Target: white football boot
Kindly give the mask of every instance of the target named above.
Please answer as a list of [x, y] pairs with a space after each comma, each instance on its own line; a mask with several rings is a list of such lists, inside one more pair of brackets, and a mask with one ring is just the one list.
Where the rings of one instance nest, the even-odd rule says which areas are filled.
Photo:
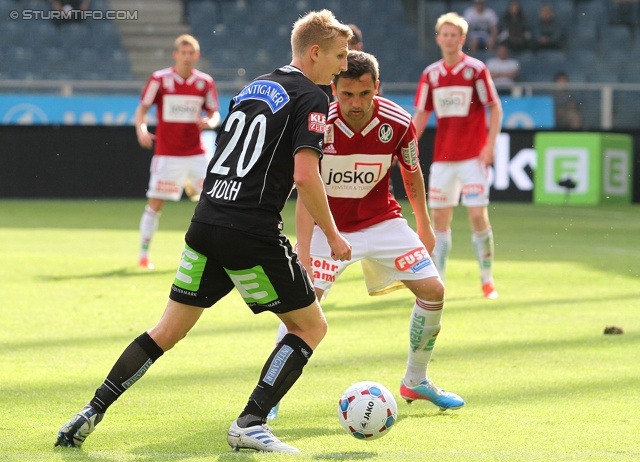
[[242, 428], [238, 427], [236, 419], [232, 424], [228, 432], [227, 440], [232, 449], [237, 451], [243, 448], [267, 452], [300, 453], [298, 449], [282, 442], [278, 438], [274, 436], [269, 427], [265, 424]]

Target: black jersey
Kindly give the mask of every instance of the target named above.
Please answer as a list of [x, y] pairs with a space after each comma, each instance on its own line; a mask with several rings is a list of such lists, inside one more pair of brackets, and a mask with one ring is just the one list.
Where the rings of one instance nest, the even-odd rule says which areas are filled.
[[330, 102], [334, 101], [334, 99], [332, 87], [331, 85], [324, 85], [320, 84], [318, 85], [322, 90], [328, 97]]
[[300, 148], [311, 148], [322, 157], [325, 126], [329, 103], [326, 94], [297, 68], [286, 66], [255, 80], [243, 88], [230, 102], [229, 113], [221, 126], [214, 155], [209, 164], [201, 197], [194, 214], [193, 221], [239, 229], [251, 233], [272, 235], [280, 232], [282, 228], [281, 212], [293, 188], [294, 156]]

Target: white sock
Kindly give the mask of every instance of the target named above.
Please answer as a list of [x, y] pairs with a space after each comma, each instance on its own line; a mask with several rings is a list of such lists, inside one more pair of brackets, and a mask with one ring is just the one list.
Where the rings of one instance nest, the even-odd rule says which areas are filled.
[[275, 344], [278, 345], [284, 337], [288, 332], [287, 328], [283, 322], [281, 322], [278, 328]]
[[140, 258], [144, 257], [148, 258], [149, 247], [152, 239], [159, 225], [159, 218], [162, 212], [156, 212], [148, 205], [146, 205], [140, 221]]
[[412, 387], [416, 386], [427, 379], [427, 370], [432, 354], [436, 339], [441, 327], [441, 321], [443, 309], [443, 301], [435, 302], [416, 299], [411, 315], [409, 337], [410, 335], [410, 345], [409, 349], [407, 367], [404, 379], [405, 385]]
[[435, 231], [436, 243], [431, 256], [443, 282], [445, 281], [445, 273], [447, 260], [452, 247], [452, 240], [451, 229], [444, 231]]
[[472, 233], [472, 241], [476, 255], [480, 270], [480, 274], [482, 283], [493, 282], [492, 270], [494, 254], [494, 242], [492, 230], [490, 227], [482, 231]]

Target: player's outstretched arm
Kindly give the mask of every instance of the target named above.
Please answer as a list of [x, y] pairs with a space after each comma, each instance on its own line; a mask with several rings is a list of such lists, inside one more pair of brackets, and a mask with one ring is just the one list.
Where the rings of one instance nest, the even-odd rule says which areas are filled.
[[417, 170], [411, 171], [401, 167], [401, 172], [406, 193], [413, 210], [416, 221], [417, 233], [429, 253], [431, 254], [435, 245], [435, 236], [428, 213], [424, 180], [421, 168], [418, 164]]
[[319, 170], [319, 154], [311, 149], [301, 149], [295, 154], [294, 179], [299, 197], [308, 212], [326, 236], [334, 259], [343, 261], [351, 259], [351, 246], [345, 238], [339, 233], [329, 207], [323, 182]]

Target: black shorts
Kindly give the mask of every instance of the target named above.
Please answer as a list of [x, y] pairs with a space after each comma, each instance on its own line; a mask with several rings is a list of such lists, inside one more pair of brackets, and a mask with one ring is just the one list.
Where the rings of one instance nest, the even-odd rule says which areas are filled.
[[316, 298], [312, 284], [304, 268], [300, 263], [287, 238], [283, 235], [265, 236], [246, 233], [238, 230], [196, 222], [192, 222], [185, 236], [185, 246], [175, 280], [171, 288], [170, 299], [184, 304], [206, 308], [213, 305], [232, 290], [235, 286], [253, 312], [271, 311], [275, 313], [284, 313], [309, 306]]

